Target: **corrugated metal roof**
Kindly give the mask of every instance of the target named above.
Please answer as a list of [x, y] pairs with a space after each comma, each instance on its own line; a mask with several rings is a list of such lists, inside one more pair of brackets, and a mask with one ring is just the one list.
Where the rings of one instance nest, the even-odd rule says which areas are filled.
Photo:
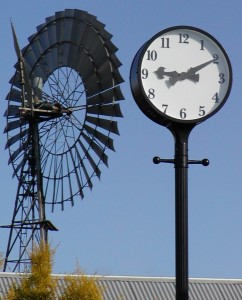
[[[100, 285], [104, 288], [104, 300], [175, 300], [175, 278], [147, 277], [112, 276], [96, 276]], [[230, 279], [189, 279], [189, 300], [242, 300], [242, 280]], [[0, 297], [6, 293], [10, 285], [14, 282], [20, 282], [21, 278], [21, 274], [9, 273], [0, 273]], [[63, 282], [64, 275], [52, 275], [58, 278], [58, 293], [60, 293], [61, 287], [63, 287], [64, 280]]]

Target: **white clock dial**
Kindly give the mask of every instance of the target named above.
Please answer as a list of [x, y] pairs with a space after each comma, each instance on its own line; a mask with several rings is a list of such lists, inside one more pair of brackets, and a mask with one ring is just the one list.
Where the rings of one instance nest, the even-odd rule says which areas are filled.
[[141, 89], [141, 93], [144, 97], [153, 110], [163, 117], [180, 122], [198, 122], [205, 119], [214, 113], [223, 105], [227, 98], [231, 87], [232, 78], [231, 67], [228, 57], [221, 45], [211, 36], [203, 31], [192, 27], [183, 26], [168, 29], [158, 34], [149, 41], [143, 47], [138, 53], [134, 65], [137, 75], [136, 84], [132, 84], [132, 77], [131, 80], [131, 86], [135, 98], [137, 93], [136, 88]]

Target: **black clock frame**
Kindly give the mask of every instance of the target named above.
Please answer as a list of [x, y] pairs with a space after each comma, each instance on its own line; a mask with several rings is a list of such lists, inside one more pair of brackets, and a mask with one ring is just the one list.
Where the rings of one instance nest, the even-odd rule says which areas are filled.
[[[156, 34], [150, 39], [139, 49], [134, 58], [131, 66], [130, 75], [130, 84], [133, 97], [141, 110], [145, 115], [153, 121], [163, 126], [166, 126], [172, 123], [197, 124], [202, 122], [209, 118], [219, 111], [223, 106], [226, 102], [229, 96], [231, 90], [233, 78], [232, 71], [231, 63], [229, 58], [225, 50], [221, 44], [210, 34], [205, 31], [195, 27], [191, 26], [185, 26], [181, 25], [167, 28], [161, 31]], [[228, 88], [226, 94], [221, 103], [215, 110], [208, 114], [200, 118], [191, 120], [173, 118], [163, 113], [153, 105], [153, 104], [147, 96], [144, 90], [141, 80], [141, 66], [142, 60], [147, 49], [152, 43], [155, 39], [170, 31], [177, 30], [180, 29], [186, 29], [198, 32], [206, 36], [212, 40], [221, 50], [227, 62], [228, 67], [229, 71], [229, 81]]]

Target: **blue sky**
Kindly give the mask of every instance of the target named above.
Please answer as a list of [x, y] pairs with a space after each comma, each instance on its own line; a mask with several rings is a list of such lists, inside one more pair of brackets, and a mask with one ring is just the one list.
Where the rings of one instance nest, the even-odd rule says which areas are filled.
[[[1, 225], [10, 224], [18, 182], [12, 179], [12, 168], [8, 163], [8, 153], [5, 149], [6, 137], [3, 133], [6, 121], [3, 116], [7, 103], [5, 98], [10, 88], [9, 80], [14, 73], [14, 66], [16, 60], [11, 33], [10, 17], [15, 25], [21, 49], [28, 43], [27, 39], [46, 18], [65, 8], [74, 8], [88, 11], [106, 25], [106, 30], [113, 34], [113, 42], [119, 49], [117, 55], [123, 65], [120, 70], [125, 81], [122, 85], [122, 90], [126, 99], [122, 104], [123, 119], [119, 120], [120, 136], [113, 136], [117, 153], [109, 152], [109, 168], [103, 166], [101, 180], [95, 180], [92, 192], [86, 190], [84, 200], [76, 202], [74, 208], [68, 207], [63, 212], [56, 210], [54, 214], [47, 210], [47, 216], [60, 231], [50, 235], [50, 241], [57, 249], [54, 269], [56, 273], [71, 272], [75, 267], [77, 261], [86, 272], [107, 275], [175, 276], [174, 189], [174, 169], [172, 165], [153, 165], [152, 158], [157, 155], [163, 158], [172, 158], [174, 154], [174, 143], [170, 131], [154, 123], [142, 114], [132, 98], [129, 83], [129, 71], [134, 56], [138, 50], [148, 39], [161, 30], [171, 26], [186, 25], [198, 27], [210, 33], [224, 46], [231, 60], [233, 71], [233, 87], [226, 105], [214, 116], [196, 127], [191, 134], [189, 144], [189, 159], [209, 158], [210, 166], [205, 168], [199, 165], [191, 165], [189, 171], [189, 277], [242, 278], [242, 87], [241, 83], [242, 71], [242, 2], [238, 0], [226, 1], [156, 0], [152, 1], [136, 0], [129, 1], [105, 0], [64, 1], [60, 0], [42, 0], [39, 5], [34, 1], [27, 0], [21, 1], [8, 0], [2, 3], [0, 12], [1, 22], [0, 32], [1, 40], [0, 56], [1, 60], [0, 78], [1, 82], [0, 131], [2, 135], [0, 140], [1, 190], [0, 213]], [[5, 252], [8, 237], [8, 231], [1, 229], [0, 234], [0, 251]]]

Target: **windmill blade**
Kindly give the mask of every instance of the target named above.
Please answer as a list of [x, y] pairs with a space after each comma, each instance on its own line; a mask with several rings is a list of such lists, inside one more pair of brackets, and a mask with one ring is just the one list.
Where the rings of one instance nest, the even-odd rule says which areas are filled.
[[109, 137], [105, 135], [99, 131], [85, 124], [84, 126], [83, 126], [86, 131], [93, 136], [98, 140], [105, 146], [114, 151], [113, 140]]
[[100, 127], [106, 130], [116, 134], [119, 135], [118, 127], [117, 122], [112, 120], [102, 119], [98, 117], [94, 117], [88, 116], [86, 117], [86, 121], [90, 123], [95, 125], [96, 126]]
[[15, 161], [15, 159], [19, 157], [19, 156], [22, 152], [23, 151], [27, 149], [28, 141], [26, 141], [22, 143], [14, 152], [10, 154], [10, 157], [8, 161], [8, 164], [10, 164], [10, 163]]
[[107, 104], [112, 103], [116, 101], [123, 100], [124, 98], [124, 97], [119, 86], [117, 86], [112, 89], [109, 89], [103, 92], [97, 94], [91, 97], [88, 97], [87, 100], [87, 104], [90, 105], [97, 105], [101, 103], [103, 104]]
[[13, 105], [9, 105], [7, 109], [4, 114], [5, 117], [10, 116], [15, 117], [19, 117], [20, 113], [19, 110], [20, 106]]
[[33, 68], [35, 64], [37, 59], [35, 54], [32, 48], [32, 46], [26, 46], [22, 49], [22, 53], [24, 53], [24, 59], [25, 67], [28, 75], [30, 72]]
[[[22, 166], [25, 166], [27, 162], [27, 157], [25, 154], [23, 158], [14, 169], [14, 173], [13, 173], [12, 177], [17, 176], [17, 175], [19, 171], [20, 170], [24, 167]], [[29, 165], [28, 167], [28, 171], [30, 169]]]
[[23, 125], [24, 125], [28, 123], [27, 120], [21, 119], [16, 119], [18, 120], [11, 121], [5, 126], [4, 133], [7, 133], [11, 131], [19, 128]]
[[83, 132], [83, 137], [84, 139], [88, 144], [94, 151], [101, 161], [107, 166], [108, 166], [108, 157], [105, 153], [105, 147], [103, 148], [99, 147], [101, 146], [96, 143], [96, 142]]
[[[21, 78], [21, 77], [18, 66], [20, 65], [18, 63], [16, 66], [16, 71], [14, 75], [9, 81], [10, 84], [15, 87], [22, 91]], [[22, 92], [21, 94], [21, 103], [22, 101]]]
[[5, 149], [10, 147], [11, 146], [15, 143], [19, 141], [28, 134], [28, 129], [24, 129], [26, 130], [20, 132], [14, 136], [8, 139], [8, 140], [5, 146]]
[[87, 113], [92, 114], [102, 115], [109, 116], [119, 117], [123, 117], [119, 104], [112, 104], [108, 105], [103, 105], [87, 107]]
[[22, 94], [20, 90], [15, 88], [12, 88], [10, 92], [8, 94], [6, 98], [6, 100], [10, 100], [16, 102], [22, 103], [22, 97], [21, 99]]
[[[84, 163], [84, 159], [81, 158], [79, 151], [76, 150], [78, 149], [75, 149], [77, 157], [79, 161], [81, 168], [82, 172], [83, 171], [85, 178], [87, 184], [90, 189], [92, 190], [93, 186], [93, 184], [91, 180], [91, 178]], [[77, 173], [77, 168], [76, 171]]]
[[79, 144], [80, 145], [85, 156], [88, 160], [91, 166], [93, 171], [100, 180], [100, 178], [101, 172], [98, 166], [88, 151], [88, 150], [80, 140], [79, 141], [78, 140]]

